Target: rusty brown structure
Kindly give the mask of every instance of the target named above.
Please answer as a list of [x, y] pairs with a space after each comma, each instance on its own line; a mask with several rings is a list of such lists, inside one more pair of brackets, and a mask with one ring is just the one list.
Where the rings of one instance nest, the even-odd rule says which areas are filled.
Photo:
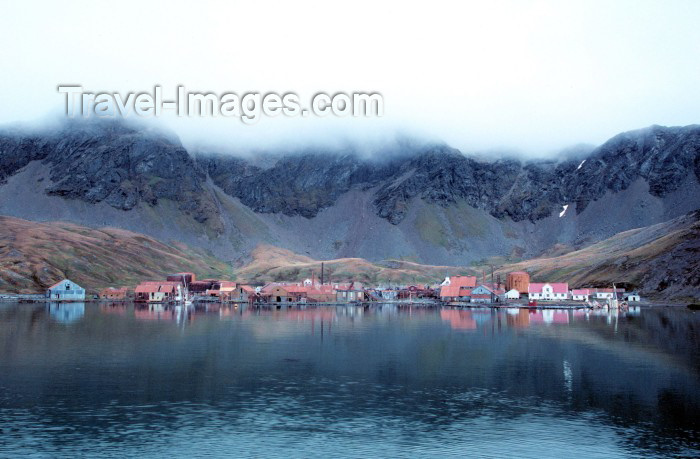
[[508, 273], [506, 279], [506, 291], [511, 291], [509, 290], [515, 289], [522, 294], [527, 294], [530, 281], [530, 277], [528, 273], [523, 271], [517, 271]]

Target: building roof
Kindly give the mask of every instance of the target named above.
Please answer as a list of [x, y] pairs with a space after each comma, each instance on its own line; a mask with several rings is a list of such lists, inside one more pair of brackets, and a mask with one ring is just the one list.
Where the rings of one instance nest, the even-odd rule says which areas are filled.
[[545, 285], [551, 285], [553, 293], [568, 293], [568, 283], [530, 283], [528, 287], [528, 293], [541, 293]]
[[143, 293], [172, 292], [177, 286], [182, 285], [178, 282], [158, 281], [147, 281], [143, 282], [136, 287], [134, 291], [136, 293]]
[[572, 290], [572, 292], [573, 295], [589, 295], [592, 293], [591, 290], [592, 289], [576, 289]]
[[450, 285], [446, 285], [441, 287], [440, 292], [440, 297], [448, 297], [467, 296], [472, 292], [466, 293], [468, 294], [461, 293], [461, 289], [464, 288], [470, 289], [476, 287], [476, 280], [477, 280], [475, 276], [454, 276], [450, 278]]
[[143, 281], [138, 285], [170, 285], [175, 286], [182, 285], [181, 282], [177, 281], [169, 281], [165, 280], [167, 281]]
[[117, 288], [113, 287], [108, 287], [103, 289], [102, 288], [101, 292], [113, 292], [115, 293], [126, 292], [128, 291], [128, 287], [121, 287]]
[[[65, 282], [69, 282], [74, 285], [73, 286], [79, 288], [77, 289], [81, 289], [83, 288], [76, 283], [68, 279], [64, 279], [60, 281], [49, 287], [48, 286], [48, 290], [53, 290], [51, 289], [59, 288], [59, 286]], [[71, 290], [75, 290], [75, 287], [74, 289]]]
[[451, 297], [468, 296], [471, 294], [471, 290], [465, 287], [461, 287], [458, 285], [450, 285], [441, 287], [440, 292], [440, 297]]
[[475, 290], [479, 289], [486, 290], [487, 293], [495, 293], [495, 289], [487, 285], [482, 284], [472, 290], [472, 294]]

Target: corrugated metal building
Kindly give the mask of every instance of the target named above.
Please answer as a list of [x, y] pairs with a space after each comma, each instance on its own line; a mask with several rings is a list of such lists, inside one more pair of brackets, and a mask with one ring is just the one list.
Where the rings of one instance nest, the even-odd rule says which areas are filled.
[[67, 279], [61, 281], [48, 288], [46, 292], [46, 297], [54, 301], [85, 301], [85, 289], [81, 287], [77, 284]]

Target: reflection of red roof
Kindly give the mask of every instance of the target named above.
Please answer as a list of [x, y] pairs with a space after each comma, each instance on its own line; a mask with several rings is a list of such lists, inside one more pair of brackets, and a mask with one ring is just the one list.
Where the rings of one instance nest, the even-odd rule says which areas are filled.
[[553, 293], [568, 293], [568, 283], [530, 283], [528, 287], [528, 293], [541, 293], [545, 285], [551, 285]]
[[440, 294], [441, 297], [449, 297], [468, 296], [471, 294], [471, 290], [466, 290], [476, 287], [476, 276], [455, 276], [450, 278], [450, 285], [441, 287]]
[[134, 308], [134, 314], [135, 318], [139, 319], [152, 320], [174, 320], [175, 318], [174, 314], [170, 311], [166, 310], [154, 310], [147, 308]]
[[449, 321], [451, 329], [469, 330], [478, 328], [475, 320], [474, 320], [470, 311], [466, 311], [450, 309], [440, 309], [440, 318], [445, 321]]
[[283, 318], [289, 320], [308, 320], [312, 319], [327, 320], [331, 320], [335, 318], [337, 314], [335, 309], [327, 309], [306, 309], [302, 310], [294, 309], [287, 311]]

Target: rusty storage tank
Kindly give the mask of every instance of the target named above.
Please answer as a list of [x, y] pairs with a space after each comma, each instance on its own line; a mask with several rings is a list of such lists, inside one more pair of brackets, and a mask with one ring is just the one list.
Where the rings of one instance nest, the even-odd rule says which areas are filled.
[[522, 271], [517, 271], [508, 273], [506, 279], [506, 290], [509, 291], [512, 289], [516, 289], [522, 294], [527, 294], [530, 281], [529, 273]]

